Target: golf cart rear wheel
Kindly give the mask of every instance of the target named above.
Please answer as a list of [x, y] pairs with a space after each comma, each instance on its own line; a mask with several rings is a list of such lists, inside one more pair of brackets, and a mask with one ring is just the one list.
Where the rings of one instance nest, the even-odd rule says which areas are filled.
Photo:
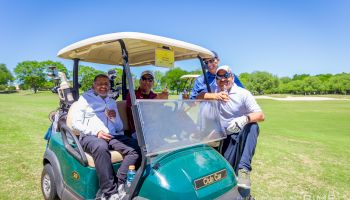
[[57, 193], [56, 186], [55, 182], [53, 169], [51, 165], [50, 164], [46, 164], [42, 172], [41, 179], [41, 187], [43, 195], [45, 200], [54, 200], [59, 199]]

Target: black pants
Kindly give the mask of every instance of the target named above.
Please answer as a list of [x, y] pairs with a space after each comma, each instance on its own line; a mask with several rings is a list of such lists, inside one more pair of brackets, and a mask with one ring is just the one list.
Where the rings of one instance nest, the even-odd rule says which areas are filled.
[[[89, 153], [93, 158], [95, 165], [96, 172], [98, 177], [101, 190], [107, 197], [117, 192], [117, 188], [118, 184], [123, 184], [126, 180], [126, 176], [128, 169], [128, 165], [136, 165], [137, 168], [140, 163], [141, 156], [140, 149], [135, 139], [122, 135], [115, 136], [113, 139], [108, 142], [106, 140], [97, 138], [96, 136], [87, 135], [82, 138], [80, 142], [85, 152]], [[111, 155], [109, 150], [115, 150], [122, 154], [123, 160], [119, 169], [117, 173], [117, 181], [115, 175], [111, 162]]]
[[259, 134], [259, 127], [257, 123], [250, 123], [245, 126], [243, 130], [236, 134], [229, 135], [224, 141], [222, 149], [222, 153], [225, 158], [231, 165], [237, 174], [238, 170], [243, 168], [252, 171], [251, 162], [254, 155], [257, 143], [257, 139]]

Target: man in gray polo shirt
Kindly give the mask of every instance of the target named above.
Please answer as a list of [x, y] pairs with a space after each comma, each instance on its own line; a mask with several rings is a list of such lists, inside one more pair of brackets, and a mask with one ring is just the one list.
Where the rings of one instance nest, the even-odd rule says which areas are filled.
[[219, 100], [219, 108], [221, 119], [221, 124], [225, 129], [228, 136], [224, 141], [222, 151], [224, 156], [232, 166], [237, 174], [238, 171], [238, 186], [245, 189], [250, 189], [251, 184], [250, 181], [251, 162], [255, 149], [259, 132], [259, 128], [257, 122], [264, 121], [264, 114], [252, 95], [249, 91], [234, 84], [234, 77], [231, 69], [227, 66], [220, 66], [216, 71], [216, 85], [211, 86], [213, 93], [200, 93], [197, 97], [197, 99]]

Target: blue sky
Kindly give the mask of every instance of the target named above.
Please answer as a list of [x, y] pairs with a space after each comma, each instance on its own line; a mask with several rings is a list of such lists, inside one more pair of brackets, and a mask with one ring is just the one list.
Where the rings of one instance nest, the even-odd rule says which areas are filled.
[[[218, 52], [221, 58], [221, 63], [231, 66], [236, 73], [259, 71], [267, 71], [279, 76], [291, 76], [295, 74], [306, 73], [310, 74], [350, 72], [350, 1], [344, 0], [284, 0], [200, 1], [179, 0], [173, 1], [127, 1], [109, 0], [91, 1], [87, 0], [63, 1], [55, 1], [35, 0], [31, 1], [5, 0], [0, 0], [0, 63], [4, 63], [12, 70], [20, 61], [31, 60], [43, 61], [48, 59], [64, 63], [68, 69], [71, 69], [72, 62], [56, 57], [57, 52], [62, 48], [77, 41], [90, 37], [106, 33], [130, 31], [149, 33], [177, 39], [196, 44]], [[199, 68], [199, 64], [187, 64], [190, 70]]]

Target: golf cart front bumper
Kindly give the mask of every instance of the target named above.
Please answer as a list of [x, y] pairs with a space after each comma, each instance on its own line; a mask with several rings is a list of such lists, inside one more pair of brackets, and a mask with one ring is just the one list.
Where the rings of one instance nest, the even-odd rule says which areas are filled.
[[214, 200], [242, 200], [245, 198], [243, 197], [242, 197], [238, 190], [238, 187], [236, 186], [234, 187], [230, 190]]

